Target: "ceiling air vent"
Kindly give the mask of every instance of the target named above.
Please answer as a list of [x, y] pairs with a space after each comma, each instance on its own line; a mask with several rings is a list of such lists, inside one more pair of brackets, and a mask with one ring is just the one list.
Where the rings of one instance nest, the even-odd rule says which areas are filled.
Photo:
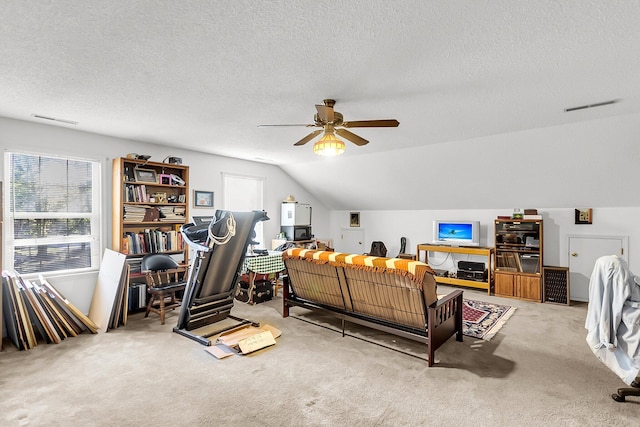
[[585, 109], [604, 106], [613, 104], [618, 102], [619, 100], [620, 99], [615, 99], [613, 100], [586, 105], [568, 108], [567, 108], [563, 111], [568, 112], [570, 112]]
[[69, 120], [57, 118], [46, 116], [36, 114], [32, 114], [32, 117], [39, 119], [48, 120], [67, 124], [76, 125], [79, 123], [76, 121]]

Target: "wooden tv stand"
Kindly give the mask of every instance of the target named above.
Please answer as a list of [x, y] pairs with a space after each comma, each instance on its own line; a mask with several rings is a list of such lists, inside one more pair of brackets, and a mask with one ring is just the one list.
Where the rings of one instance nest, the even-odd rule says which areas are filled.
[[[487, 281], [478, 281], [448, 277], [436, 276], [436, 282], [449, 285], [456, 285], [483, 289], [487, 289], [490, 296], [493, 284], [492, 268], [495, 257], [495, 249], [492, 247], [466, 246], [455, 246], [431, 244], [417, 244], [417, 260], [426, 262], [429, 265], [428, 256], [428, 252], [441, 252], [445, 253], [483, 256], [487, 258], [486, 268], [487, 268]], [[424, 259], [421, 259], [421, 251], [424, 251]]]

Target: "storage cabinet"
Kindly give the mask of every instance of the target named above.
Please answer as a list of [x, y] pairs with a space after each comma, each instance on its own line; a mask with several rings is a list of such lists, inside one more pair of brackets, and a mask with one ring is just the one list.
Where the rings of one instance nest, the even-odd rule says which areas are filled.
[[495, 295], [520, 298], [540, 302], [542, 298], [541, 289], [540, 278], [513, 274], [506, 274], [496, 271], [495, 278]]
[[495, 267], [495, 295], [523, 299], [532, 301], [541, 302], [543, 297], [541, 276], [543, 261], [543, 225], [542, 220], [507, 220], [497, 219], [495, 223], [496, 262]]
[[189, 170], [188, 166], [124, 158], [113, 159], [112, 171], [113, 175], [113, 185], [112, 246], [113, 250], [126, 254], [133, 282], [140, 282], [142, 277], [140, 263], [143, 256], [150, 253], [167, 253], [181, 263], [188, 263], [188, 252], [179, 230], [189, 217]]

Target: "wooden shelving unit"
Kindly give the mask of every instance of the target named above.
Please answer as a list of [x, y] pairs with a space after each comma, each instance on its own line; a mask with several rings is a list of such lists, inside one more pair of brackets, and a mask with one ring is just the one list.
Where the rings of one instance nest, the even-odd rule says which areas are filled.
[[113, 187], [112, 244], [113, 250], [126, 254], [128, 263], [131, 269], [131, 282], [140, 282], [143, 278], [139, 266], [143, 256], [150, 253], [164, 253], [172, 255], [181, 263], [188, 264], [188, 249], [183, 241], [178, 229], [189, 219], [189, 166], [154, 162], [125, 158], [113, 159], [112, 170]]
[[543, 220], [521, 219], [512, 219], [508, 220], [496, 219], [495, 226], [496, 262], [495, 267], [495, 295], [515, 298], [538, 302], [542, 302], [543, 294], [541, 274], [543, 263]]
[[[486, 265], [487, 271], [487, 277], [486, 281], [479, 281], [449, 277], [436, 276], [436, 282], [444, 284], [471, 287], [475, 288], [486, 289], [490, 296], [493, 283], [492, 269], [494, 258], [494, 248], [490, 247], [436, 245], [434, 244], [417, 244], [417, 260], [428, 263], [428, 252], [440, 252], [454, 254], [472, 255], [486, 257], [487, 261]], [[421, 252], [425, 252], [423, 260], [421, 258]]]

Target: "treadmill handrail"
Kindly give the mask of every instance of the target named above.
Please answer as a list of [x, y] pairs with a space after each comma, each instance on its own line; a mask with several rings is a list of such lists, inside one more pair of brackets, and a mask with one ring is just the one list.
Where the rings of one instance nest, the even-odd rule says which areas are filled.
[[[180, 230], [184, 240], [188, 246], [193, 248], [199, 251], [208, 252], [211, 248], [205, 244], [198, 243], [190, 239], [186, 231], [189, 228], [196, 226], [194, 223], [188, 223], [181, 225]], [[208, 223], [207, 226], [208, 228]]]

